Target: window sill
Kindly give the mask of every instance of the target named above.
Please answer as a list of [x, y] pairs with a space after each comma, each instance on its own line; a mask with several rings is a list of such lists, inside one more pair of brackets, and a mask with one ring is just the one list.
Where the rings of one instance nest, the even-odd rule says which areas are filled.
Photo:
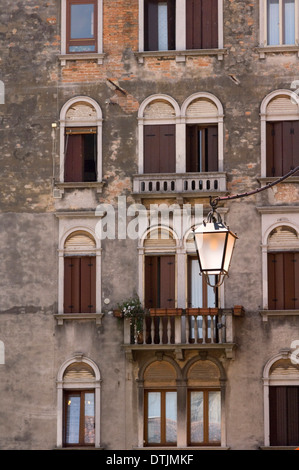
[[145, 58], [153, 57], [160, 58], [175, 58], [176, 62], [186, 62], [186, 57], [207, 56], [217, 56], [219, 60], [223, 60], [223, 56], [227, 54], [227, 49], [193, 49], [191, 50], [184, 50], [180, 51], [176, 50], [158, 51], [142, 51], [135, 53], [139, 63], [143, 63]]
[[94, 182], [55, 182], [54, 187], [53, 193], [53, 197], [56, 199], [61, 199], [65, 191], [65, 190], [84, 189], [96, 189], [97, 194], [98, 193], [102, 193], [102, 189], [104, 185], [104, 182], [96, 181]]
[[261, 309], [260, 314], [265, 322], [268, 321], [269, 317], [282, 317], [295, 316], [299, 316], [299, 310], [294, 310], [296, 309], [292, 310], [262, 310]]
[[71, 314], [54, 314], [55, 319], [56, 318], [58, 326], [59, 325], [63, 325], [64, 321], [88, 320], [90, 321], [91, 320], [95, 321], [97, 325], [101, 325], [102, 323], [102, 319], [104, 315], [103, 313], [74, 313], [75, 314], [69, 313]]
[[264, 59], [266, 56], [266, 54], [288, 53], [297, 53], [297, 54], [299, 58], [299, 46], [295, 45], [282, 45], [278, 46], [265, 46], [256, 48], [256, 52], [260, 53], [259, 54], [260, 59]]
[[105, 56], [105, 54], [101, 53], [70, 53], [68, 54], [62, 54], [58, 57], [62, 66], [65, 66], [68, 61], [92, 61], [96, 60], [98, 64], [102, 64]]

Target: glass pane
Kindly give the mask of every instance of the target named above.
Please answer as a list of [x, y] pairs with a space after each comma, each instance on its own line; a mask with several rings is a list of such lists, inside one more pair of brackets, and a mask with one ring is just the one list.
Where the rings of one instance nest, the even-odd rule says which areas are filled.
[[268, 36], [267, 41], [268, 45], [279, 45], [280, 41], [279, 40], [279, 0], [268, 0], [268, 13], [267, 24]]
[[70, 46], [69, 48], [69, 52], [92, 52], [96, 51], [95, 45], [79, 45], [77, 46]]
[[177, 439], [177, 393], [175, 392], [166, 392], [166, 442], [171, 443], [175, 443]]
[[202, 286], [202, 277], [199, 273], [200, 271], [199, 267], [199, 263], [197, 259], [192, 259], [191, 262], [191, 307], [194, 308], [199, 308], [203, 307]]
[[160, 443], [161, 439], [161, 396], [160, 392], [149, 392], [148, 395], [148, 411], [147, 409], [148, 415], [148, 443]]
[[80, 38], [88, 39], [92, 39], [94, 36], [94, 4], [77, 4], [75, 5], [71, 5], [71, 39], [82, 39]]
[[94, 397], [94, 393], [86, 393], [85, 396], [85, 421], [84, 434], [85, 438], [84, 442], [87, 444], [93, 444], [95, 441], [95, 416]]
[[216, 391], [214, 392], [209, 392], [209, 442], [221, 442], [221, 398], [220, 391]]
[[190, 426], [190, 434], [192, 443], [199, 443], [203, 442], [203, 435], [204, 437], [203, 428], [203, 392], [199, 391], [191, 391], [191, 395]]
[[283, 0], [283, 7], [284, 23], [283, 40], [284, 44], [295, 44], [295, 1], [293, 0]]
[[66, 444], [79, 444], [80, 415], [80, 395], [76, 396], [70, 396], [67, 403], [67, 412], [66, 435]]
[[160, 3], [159, 1], [158, 8], [158, 50], [168, 50], [168, 30], [167, 11], [167, 4], [166, 2]]

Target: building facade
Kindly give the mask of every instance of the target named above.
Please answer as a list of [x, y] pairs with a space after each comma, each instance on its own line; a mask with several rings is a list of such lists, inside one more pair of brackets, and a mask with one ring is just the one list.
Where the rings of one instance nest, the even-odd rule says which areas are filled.
[[[1, 280], [0, 314], [0, 448], [32, 450], [76, 447], [112, 450], [153, 449], [249, 449], [293, 448], [299, 446], [299, 371], [297, 353], [299, 342], [299, 182], [296, 175], [260, 193], [219, 203], [219, 212], [238, 237], [228, 278], [215, 290], [200, 277], [192, 230], [209, 211], [210, 198], [248, 192], [268, 184], [299, 165], [299, 0], [243, 0], [236, 2], [225, 0], [2, 0], [0, 8], [0, 143], [1, 172], [0, 211]], [[120, 316], [121, 305], [129, 299], [140, 299], [142, 318]]]

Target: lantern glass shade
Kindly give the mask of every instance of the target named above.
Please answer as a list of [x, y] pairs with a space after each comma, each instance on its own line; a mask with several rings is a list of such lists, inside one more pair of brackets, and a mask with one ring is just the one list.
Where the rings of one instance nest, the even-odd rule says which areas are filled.
[[235, 243], [237, 237], [222, 223], [211, 222], [213, 223], [207, 223], [200, 226], [194, 231], [196, 248], [197, 250], [201, 272], [202, 272], [208, 275], [213, 275], [228, 274], [231, 259]]

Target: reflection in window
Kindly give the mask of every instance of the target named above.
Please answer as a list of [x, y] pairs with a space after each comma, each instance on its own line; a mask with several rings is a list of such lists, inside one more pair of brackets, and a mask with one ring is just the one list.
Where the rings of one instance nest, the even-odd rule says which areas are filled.
[[151, 391], [146, 394], [147, 399], [146, 422], [147, 420], [146, 433], [147, 438], [146, 441], [147, 445], [162, 444], [175, 445], [177, 438], [177, 393], [174, 391]]
[[198, 445], [219, 444], [221, 440], [221, 425], [220, 391], [213, 391], [205, 390], [199, 391], [190, 391], [189, 403], [190, 415], [189, 429], [190, 443], [192, 445]]
[[82, 391], [78, 392], [67, 392], [65, 402], [66, 412], [65, 435], [65, 445], [93, 445], [95, 442], [95, 415], [94, 396], [94, 392], [89, 392]]
[[295, 44], [295, 0], [268, 0], [267, 7], [268, 7], [267, 18], [267, 22], [268, 36], [267, 40], [269, 45], [278, 45], [283, 44], [288, 45]]
[[96, 0], [85, 1], [69, 0], [67, 14], [68, 12], [68, 32], [67, 36], [68, 40], [68, 52], [74, 53], [75, 52], [96, 52], [97, 18], [97, 4]]

